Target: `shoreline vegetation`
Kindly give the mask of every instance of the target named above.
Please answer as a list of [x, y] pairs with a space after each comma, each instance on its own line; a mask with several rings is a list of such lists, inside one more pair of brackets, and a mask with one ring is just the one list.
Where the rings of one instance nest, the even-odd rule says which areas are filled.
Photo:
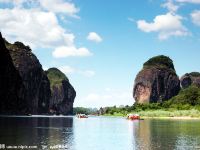
[[[155, 119], [153, 118], [158, 119], [182, 119], [186, 120], [193, 119], [199, 119], [200, 121], [200, 111], [198, 110], [193, 109], [191, 110], [176, 110], [172, 111], [166, 110], [152, 110], [146, 111], [134, 112], [130, 112], [134, 114], [139, 114], [142, 119], [150, 118]], [[126, 115], [121, 113], [116, 113], [112, 114], [103, 114], [103, 116], [109, 116], [122, 117], [126, 117]]]
[[[91, 109], [89, 108], [81, 108], [81, 111], [77, 111], [79, 110], [76, 108], [76, 112], [83, 113], [89, 115], [109, 116], [112, 117], [127, 117], [127, 114], [139, 114], [142, 120], [143, 119], [149, 118], [162, 119], [182, 119], [186, 120], [193, 119], [200, 119], [200, 107], [198, 106], [183, 105], [183, 108], [173, 107], [175, 108], [158, 108], [159, 106], [157, 105], [163, 105], [159, 103], [153, 103], [151, 104], [135, 104], [132, 106], [117, 107], [115, 106], [111, 107], [107, 107], [101, 108], [97, 111], [91, 111]], [[157, 108], [151, 106], [158, 106]]]
[[133, 106], [117, 107], [116, 106], [112, 107], [108, 107], [102, 108], [100, 109], [101, 115], [108, 116], [127, 116], [127, 114], [139, 114], [141, 118], [159, 118], [164, 119], [162, 118], [179, 119], [190, 119], [195, 118], [193, 119], [199, 118], [200, 120], [200, 105], [181, 104], [177, 104], [175, 103], [171, 100], [161, 103], [140, 104], [134, 104]]

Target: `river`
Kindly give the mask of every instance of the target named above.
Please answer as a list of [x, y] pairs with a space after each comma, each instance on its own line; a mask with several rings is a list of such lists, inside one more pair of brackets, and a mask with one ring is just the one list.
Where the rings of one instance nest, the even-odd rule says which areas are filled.
[[150, 119], [131, 121], [118, 117], [90, 117], [86, 119], [80, 119], [75, 117], [35, 116], [4, 117], [6, 116], [0, 118], [0, 149], [6, 148], [19, 149], [52, 149], [56, 149], [63, 150], [61, 149], [78, 150], [166, 150], [182, 150], [200, 149], [200, 120], [168, 120]]

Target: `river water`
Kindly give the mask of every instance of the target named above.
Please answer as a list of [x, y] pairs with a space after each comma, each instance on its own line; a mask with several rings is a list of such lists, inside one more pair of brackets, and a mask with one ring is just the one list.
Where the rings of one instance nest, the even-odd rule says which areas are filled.
[[62, 117], [34, 116], [29, 117], [27, 116], [21, 116], [19, 117], [0, 117], [0, 149], [6, 148], [15, 149], [53, 149], [60, 150], [64, 149], [75, 150], [174, 150], [172, 149], [181, 150], [187, 150], [200, 149], [200, 120], [166, 120], [150, 119], [131, 121], [118, 117], [90, 117], [86, 119], [81, 119], [74, 117]]

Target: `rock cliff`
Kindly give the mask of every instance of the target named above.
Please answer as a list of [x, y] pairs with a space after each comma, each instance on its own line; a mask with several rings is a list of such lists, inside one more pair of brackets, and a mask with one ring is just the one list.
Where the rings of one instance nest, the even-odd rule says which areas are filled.
[[56, 68], [52, 68], [45, 72], [44, 72], [40, 63], [36, 56], [34, 55], [29, 47], [20, 42], [16, 42], [12, 44], [3, 39], [0, 32], [0, 68], [1, 72], [0, 77], [0, 114], [12, 114], [16, 115], [21, 114], [48, 114], [51, 110], [58, 114], [68, 115], [73, 113], [73, 104], [76, 94], [74, 89], [65, 75]]
[[168, 57], [162, 55], [151, 58], [148, 61], [144, 63], [143, 68], [137, 75], [135, 81], [133, 91], [133, 96], [137, 103], [142, 103], [161, 102], [165, 100], [167, 100], [176, 95], [177, 95], [180, 89], [180, 82], [178, 76], [177, 76], [174, 68], [173, 61]]
[[72, 115], [73, 113], [73, 106], [74, 100], [76, 96], [76, 92], [70, 83], [68, 79], [61, 71], [56, 68], [51, 68], [46, 71], [48, 77], [50, 81], [51, 91], [52, 96], [50, 100], [50, 109], [51, 113], [61, 114], [66, 115]]
[[0, 78], [0, 114], [23, 114], [28, 112], [26, 111], [28, 111], [26, 107], [27, 103], [24, 98], [24, 95], [21, 93], [24, 93], [24, 87], [22, 83], [22, 80], [20, 75], [16, 69], [14, 65], [8, 49], [5, 46], [5, 42], [0, 33], [0, 71], [1, 69]]
[[23, 99], [25, 100], [23, 100], [26, 104], [27, 113], [32, 114], [36, 114], [47, 113], [49, 109], [49, 101], [51, 94], [49, 81], [44, 71], [43, 70], [41, 65], [39, 61], [36, 56], [32, 53], [30, 48], [22, 43], [20, 42], [16, 42], [13, 44], [9, 43], [5, 41], [6, 48], [7, 48], [11, 57], [11, 62], [12, 62], [17, 73], [19, 75], [22, 82], [23, 87], [24, 87], [23, 91], [20, 92], [19, 96], [24, 98]]
[[180, 82], [181, 82], [181, 86], [182, 88], [186, 88], [190, 86], [192, 84], [196, 85], [196, 86], [200, 87], [200, 73], [198, 72], [190, 72], [192, 73], [187, 73], [181, 77]]

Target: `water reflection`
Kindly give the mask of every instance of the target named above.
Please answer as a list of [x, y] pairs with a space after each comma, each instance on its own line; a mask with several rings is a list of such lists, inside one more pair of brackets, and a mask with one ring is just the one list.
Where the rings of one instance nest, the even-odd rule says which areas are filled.
[[62, 145], [62, 146], [67, 145], [68, 149], [73, 149], [73, 127], [72, 129], [73, 123], [73, 118], [71, 117], [66, 118], [62, 117], [57, 118], [51, 117], [16, 117], [18, 118], [10, 117], [3, 118], [0, 118], [0, 143], [2, 143], [8, 145], [37, 145], [38, 149], [42, 149], [43, 145], [48, 147], [49, 150], [49, 146]]
[[200, 123], [199, 121], [195, 121], [185, 120], [187, 121], [179, 120], [161, 120], [147, 119], [139, 122], [139, 126], [137, 126], [133, 125], [133, 136], [135, 140], [134, 144], [135, 142], [134, 148], [137, 149], [159, 150], [180, 149], [195, 149], [200, 148]]
[[[124, 119], [126, 118], [112, 117], [90, 117], [87, 119], [81, 119], [70, 117], [0, 117], [0, 144], [13, 145], [37, 145], [38, 149], [42, 149], [42, 145], [51, 146], [60, 145], [67, 146], [67, 149], [72, 150], [142, 150], [168, 150], [174, 149], [178, 150], [187, 149], [200, 149], [200, 121], [190, 120], [182, 121], [184, 120], [160, 120], [150, 119], [131, 121]], [[60, 150], [62, 148], [55, 148]], [[51, 149], [49, 147], [45, 149]]]

